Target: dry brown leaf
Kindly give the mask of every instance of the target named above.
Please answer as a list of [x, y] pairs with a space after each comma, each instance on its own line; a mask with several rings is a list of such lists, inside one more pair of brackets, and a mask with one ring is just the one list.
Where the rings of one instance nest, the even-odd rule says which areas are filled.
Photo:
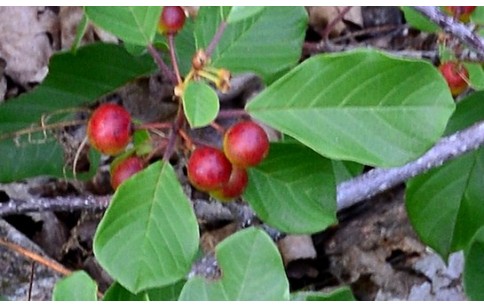
[[231, 223], [221, 228], [210, 231], [205, 232], [201, 237], [201, 247], [204, 253], [213, 252], [215, 248], [215, 246], [226, 238], [234, 233], [239, 229], [237, 223]]
[[[346, 6], [312, 6], [307, 8], [309, 16], [309, 25], [313, 27], [316, 31], [321, 32], [325, 29], [328, 24], [332, 22], [345, 7]], [[350, 9], [344, 16], [344, 19], [358, 25], [363, 25], [363, 20], [361, 11], [361, 7], [355, 6]], [[331, 36], [336, 36], [340, 34], [347, 28], [343, 21], [339, 20], [329, 34]]]
[[[59, 16], [61, 44], [62, 49], [69, 49], [72, 45], [76, 37], [77, 31], [79, 24], [82, 19], [84, 13], [82, 7], [68, 6], [70, 7], [61, 7], [59, 12]], [[103, 42], [107, 42], [118, 43], [118, 39], [113, 35], [91, 24], [90, 24], [86, 30], [82, 39], [80, 43], [81, 46], [95, 41], [96, 37]]]
[[49, 40], [49, 34], [53, 40], [56, 36], [57, 28], [56, 21], [56, 17], [53, 12], [42, 7], [0, 7], [0, 57], [6, 61], [5, 73], [13, 79], [23, 85], [30, 83], [43, 81], [48, 71], [48, 61], [53, 52], [53, 48], [52, 44]]
[[285, 266], [286, 266], [291, 262], [295, 260], [304, 259], [312, 259], [316, 258], [317, 254], [312, 241], [311, 236], [307, 235], [289, 235], [278, 241], [278, 247], [282, 255]]

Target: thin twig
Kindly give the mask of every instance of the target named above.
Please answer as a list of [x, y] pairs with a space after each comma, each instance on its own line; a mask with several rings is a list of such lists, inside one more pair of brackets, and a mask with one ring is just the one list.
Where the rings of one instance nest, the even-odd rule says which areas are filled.
[[352, 6], [346, 6], [348, 7], [344, 7], [342, 11], [338, 12], [338, 14], [325, 28], [322, 35], [323, 39], [323, 40], [327, 41], [329, 39], [329, 35], [334, 28], [344, 17], [352, 8]]
[[185, 117], [183, 109], [182, 104], [179, 104], [178, 111], [176, 118], [173, 124], [168, 137], [168, 141], [163, 157], [163, 161], [168, 162], [171, 157], [173, 154], [175, 147], [176, 141], [178, 134], [180, 128], [182, 127], [185, 120]]
[[27, 301], [31, 301], [32, 295], [33, 284], [35, 268], [36, 263], [34, 260], [31, 265], [31, 271], [29, 281], [29, 285]]
[[468, 27], [464, 24], [457, 21], [451, 16], [444, 14], [438, 7], [426, 6], [417, 6], [412, 7], [430, 20], [437, 24], [446, 32], [451, 34], [460, 40], [474, 50], [480, 58], [484, 58], [484, 39], [477, 35]]
[[155, 61], [160, 70], [163, 74], [169, 78], [173, 85], [177, 85], [177, 79], [175, 75], [171, 69], [166, 65], [156, 49], [152, 44], [148, 44], [147, 49]]
[[229, 118], [242, 117], [247, 117], [250, 115], [243, 109], [223, 109], [221, 110], [220, 110], [217, 116], [217, 119]]
[[224, 21], [221, 21], [217, 30], [208, 46], [205, 51], [207, 58], [210, 58], [212, 54], [220, 40], [228, 24]]
[[169, 34], [168, 37], [169, 48], [171, 63], [172, 61], [173, 70], [174, 70], [177, 82], [177, 86], [178, 85], [182, 84], [182, 81], [178, 65], [178, 63], [176, 55], [176, 49], [174, 39], [174, 34]]
[[12, 138], [16, 138], [22, 135], [26, 135], [31, 134], [37, 132], [45, 132], [49, 130], [64, 128], [72, 126], [83, 125], [88, 121], [86, 120], [69, 120], [71, 121], [66, 121], [49, 124], [41, 126], [35, 126], [27, 128], [19, 129], [19, 130], [6, 133], [0, 135], [0, 140]]
[[339, 43], [345, 41], [349, 39], [355, 39], [356, 37], [366, 35], [379, 33], [383, 33], [391, 31], [399, 30], [403, 30], [408, 27], [406, 26], [408, 25], [398, 25], [390, 24], [388, 25], [384, 25], [380, 26], [370, 27], [360, 30], [348, 33], [348, 34], [337, 37], [334, 38], [330, 40], [333, 43]]
[[4, 240], [5, 239], [0, 238], [0, 245], [1, 245], [22, 255], [23, 256], [28, 258], [49, 268], [63, 275], [68, 275], [72, 272], [59, 263], [55, 261], [42, 256], [25, 248], [14, 243], [9, 242]]

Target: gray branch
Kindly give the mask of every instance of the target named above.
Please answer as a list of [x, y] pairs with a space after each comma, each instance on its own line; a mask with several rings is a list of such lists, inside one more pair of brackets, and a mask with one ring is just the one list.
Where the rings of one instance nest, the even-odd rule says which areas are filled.
[[472, 30], [464, 24], [459, 22], [455, 21], [453, 17], [445, 14], [437, 7], [427, 6], [415, 6], [413, 8], [432, 21], [438, 25], [446, 32], [451, 34], [459, 39], [464, 43], [474, 50], [481, 59], [484, 58], [484, 39], [472, 32]]
[[[484, 142], [484, 120], [472, 126], [442, 139], [424, 155], [418, 159], [400, 167], [384, 169], [377, 168], [350, 180], [339, 184], [337, 188], [337, 198], [338, 210], [347, 208], [356, 203], [371, 197], [430, 169], [441, 165], [445, 162], [480, 147]], [[100, 210], [104, 209], [109, 205], [110, 196], [78, 196], [74, 197], [36, 198], [25, 200], [12, 200], [0, 203], [0, 216], [30, 212], [51, 211]], [[250, 218], [256, 215], [248, 207], [243, 216]]]
[[386, 169], [380, 168], [376, 168], [362, 175], [345, 182], [339, 184], [337, 188], [337, 198], [338, 210], [346, 208], [358, 202], [369, 198], [375, 195], [399, 184], [417, 175], [425, 172], [432, 168], [440, 166], [445, 162], [478, 148], [484, 143], [484, 120], [466, 129], [449, 136], [443, 138], [433, 147], [421, 157], [401, 167], [391, 168]]
[[105, 209], [109, 204], [111, 197], [109, 196], [73, 196], [49, 198], [38, 197], [38, 198], [33, 197], [29, 199], [25, 200], [12, 199], [7, 202], [0, 202], [0, 217], [13, 214], [20, 214], [29, 212], [52, 211], [67, 211], [86, 210], [86, 209], [95, 211]]

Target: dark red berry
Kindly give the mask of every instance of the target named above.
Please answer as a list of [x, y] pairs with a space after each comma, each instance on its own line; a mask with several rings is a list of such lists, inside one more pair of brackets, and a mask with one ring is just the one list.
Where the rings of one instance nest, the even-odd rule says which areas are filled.
[[107, 103], [98, 107], [93, 113], [88, 121], [87, 130], [88, 139], [92, 147], [107, 155], [116, 155], [123, 151], [130, 141], [132, 135], [131, 116], [125, 108], [113, 103]]
[[221, 188], [210, 192], [211, 196], [221, 201], [229, 201], [242, 195], [247, 185], [248, 181], [248, 177], [246, 169], [240, 168], [236, 166], [233, 166], [231, 175], [229, 181], [224, 184]]
[[468, 86], [469, 73], [463, 64], [455, 61], [449, 61], [444, 63], [439, 66], [439, 70], [447, 82], [448, 85], [453, 96], [456, 96], [462, 93]]
[[223, 184], [229, 181], [232, 170], [232, 164], [228, 161], [223, 152], [215, 148], [204, 146], [195, 149], [188, 161], [187, 165], [188, 179], [193, 186], [202, 191], [209, 192], [221, 188]]
[[184, 11], [181, 6], [164, 6], [159, 20], [158, 27], [158, 31], [163, 34], [174, 34], [183, 28], [185, 22], [186, 16]]
[[136, 173], [144, 169], [145, 165], [144, 161], [141, 158], [134, 156], [125, 159], [118, 163], [112, 168], [111, 173], [111, 185], [115, 190], [122, 183]]
[[224, 137], [223, 146], [225, 154], [231, 163], [242, 168], [252, 167], [258, 164], [267, 156], [269, 149], [269, 141], [266, 133], [263, 128], [256, 123], [251, 121], [243, 121], [234, 125], [228, 129]]

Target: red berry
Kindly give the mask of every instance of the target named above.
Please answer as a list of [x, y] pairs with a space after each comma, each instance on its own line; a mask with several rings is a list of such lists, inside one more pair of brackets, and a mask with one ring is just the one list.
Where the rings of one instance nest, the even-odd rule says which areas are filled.
[[195, 149], [188, 161], [187, 165], [188, 179], [193, 186], [202, 191], [209, 192], [221, 188], [225, 183], [229, 181], [232, 170], [232, 166], [225, 156], [223, 152], [215, 148], [204, 146]]
[[116, 155], [123, 151], [130, 141], [132, 134], [131, 117], [127, 110], [120, 106], [113, 103], [108, 103], [100, 106], [94, 111], [88, 122], [87, 129], [87, 134], [90, 144], [96, 149], [102, 153], [109, 155]]
[[469, 74], [467, 70], [464, 65], [455, 61], [450, 61], [443, 63], [439, 66], [439, 70], [447, 82], [451, 92], [454, 97], [460, 94], [467, 88], [468, 84], [467, 82], [469, 77]]
[[225, 154], [232, 163], [242, 168], [245, 168], [257, 165], [267, 156], [269, 149], [269, 141], [267, 135], [263, 129], [263, 128], [254, 122], [250, 121], [244, 121], [236, 124], [229, 128], [224, 137], [223, 146]]
[[453, 16], [462, 22], [467, 22], [470, 20], [470, 16], [472, 12], [476, 9], [476, 6], [445, 6], [444, 9], [447, 13]]
[[248, 177], [246, 169], [241, 168], [233, 166], [231, 175], [229, 181], [224, 184], [221, 188], [210, 192], [211, 196], [221, 201], [229, 201], [240, 196], [244, 191], [247, 185], [248, 181]]
[[181, 6], [164, 6], [159, 20], [158, 27], [158, 31], [163, 34], [174, 34], [180, 30], [184, 25], [186, 17], [184, 10]]
[[136, 173], [144, 169], [145, 164], [141, 158], [134, 156], [125, 159], [113, 166], [111, 173], [111, 185], [115, 190], [122, 183]]

